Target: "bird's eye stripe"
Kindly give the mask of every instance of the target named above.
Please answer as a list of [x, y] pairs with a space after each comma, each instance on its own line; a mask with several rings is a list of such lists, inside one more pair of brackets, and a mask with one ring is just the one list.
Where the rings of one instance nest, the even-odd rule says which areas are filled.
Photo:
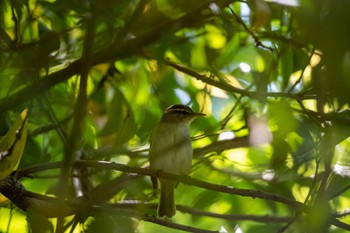
[[169, 111], [167, 112], [172, 112], [181, 113], [185, 115], [187, 115], [193, 113], [192, 111], [189, 111], [185, 109], [172, 109]]
[[185, 110], [178, 110], [178, 112], [183, 114], [186, 115], [190, 114], [190, 112]]

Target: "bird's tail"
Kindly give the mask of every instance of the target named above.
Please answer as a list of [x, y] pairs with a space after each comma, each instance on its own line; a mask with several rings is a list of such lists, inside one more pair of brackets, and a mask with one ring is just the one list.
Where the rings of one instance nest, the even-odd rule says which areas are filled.
[[160, 180], [161, 185], [161, 189], [160, 200], [158, 208], [158, 213], [159, 217], [163, 217], [165, 216], [169, 218], [173, 217], [174, 216], [176, 212], [175, 199], [174, 194], [174, 190], [176, 186], [176, 182], [167, 180]]

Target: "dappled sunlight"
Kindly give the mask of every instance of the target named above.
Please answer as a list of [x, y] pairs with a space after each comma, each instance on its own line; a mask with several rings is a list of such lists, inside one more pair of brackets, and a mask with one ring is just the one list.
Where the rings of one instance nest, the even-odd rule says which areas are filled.
[[267, 119], [264, 117], [258, 117], [251, 115], [248, 120], [249, 136], [249, 141], [250, 145], [255, 146], [271, 143], [273, 138], [269, 128]]
[[350, 1], [253, 0], [245, 1], [160, 0], [148, 1], [70, 1], [19, 1], [3, 0], [0, 4], [0, 67], [0, 171], [1, 215], [0, 232], [143, 232], [223, 232], [227, 233], [274, 232], [350, 232], [350, 157], [350, 105], [349, 98], [350, 82], [349, 15]]
[[226, 131], [228, 132], [223, 132], [219, 134], [218, 139], [219, 141], [224, 140], [229, 140], [235, 138], [235, 136], [233, 132], [231, 131]]
[[338, 164], [338, 163], [334, 165], [333, 169], [334, 173], [335, 173], [341, 176], [345, 177], [350, 178], [350, 164]]
[[246, 63], [243, 62], [239, 64], [240, 68], [242, 71], [242, 72], [247, 73], [251, 71], [251, 70], [250, 66]]

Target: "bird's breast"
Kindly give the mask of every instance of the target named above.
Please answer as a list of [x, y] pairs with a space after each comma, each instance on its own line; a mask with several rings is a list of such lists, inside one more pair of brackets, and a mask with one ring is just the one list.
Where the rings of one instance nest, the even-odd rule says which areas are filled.
[[188, 126], [184, 124], [184, 125], [164, 123], [159, 123], [155, 128], [152, 134], [151, 140], [150, 155], [150, 166], [152, 170], [161, 170], [177, 174], [187, 174], [190, 172], [192, 161], [192, 155], [193, 151]]

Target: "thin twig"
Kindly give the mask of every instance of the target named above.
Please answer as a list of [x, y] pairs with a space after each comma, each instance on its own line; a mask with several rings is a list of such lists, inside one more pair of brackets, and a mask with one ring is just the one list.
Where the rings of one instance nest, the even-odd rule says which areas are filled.
[[337, 219], [332, 219], [331, 224], [337, 227], [345, 230], [350, 231], [350, 225], [340, 221]]
[[204, 211], [185, 206], [179, 205], [175, 206], [179, 211], [192, 214], [193, 215], [200, 216], [204, 216], [222, 219], [233, 221], [251, 221], [265, 223], [282, 223], [290, 221], [293, 217], [291, 216], [284, 216], [286, 217], [276, 216], [265, 215], [263, 216], [255, 215], [235, 214], [221, 214]]
[[250, 146], [249, 145], [248, 135], [243, 137], [236, 137], [236, 138], [219, 141], [214, 142], [206, 146], [199, 148], [194, 149], [194, 157], [199, 157], [209, 153], [214, 152], [221, 153], [226, 150], [238, 148], [246, 147]]
[[240, 102], [243, 97], [241, 94], [237, 99], [234, 105], [231, 109], [230, 111], [222, 121], [220, 125], [221, 125], [220, 129], [224, 129], [229, 121], [232, 117], [234, 112], [238, 106]]
[[298, 84], [302, 81], [304, 74], [306, 70], [306, 69], [310, 63], [311, 60], [315, 52], [315, 48], [314, 50], [313, 48], [309, 56], [307, 63], [305, 67], [302, 71], [298, 79], [290, 88], [287, 92], [291, 93]]
[[347, 185], [347, 186], [343, 188], [329, 197], [329, 200], [331, 200], [339, 196], [343, 193], [350, 189], [350, 185]]
[[253, 31], [249, 29], [249, 28], [244, 22], [234, 11], [231, 7], [228, 7], [231, 13], [239, 24], [242, 25], [242, 26], [247, 33], [253, 38], [257, 47], [260, 47], [271, 51], [272, 53], [274, 50], [274, 49], [270, 47], [263, 44], [260, 40], [254, 33]]

